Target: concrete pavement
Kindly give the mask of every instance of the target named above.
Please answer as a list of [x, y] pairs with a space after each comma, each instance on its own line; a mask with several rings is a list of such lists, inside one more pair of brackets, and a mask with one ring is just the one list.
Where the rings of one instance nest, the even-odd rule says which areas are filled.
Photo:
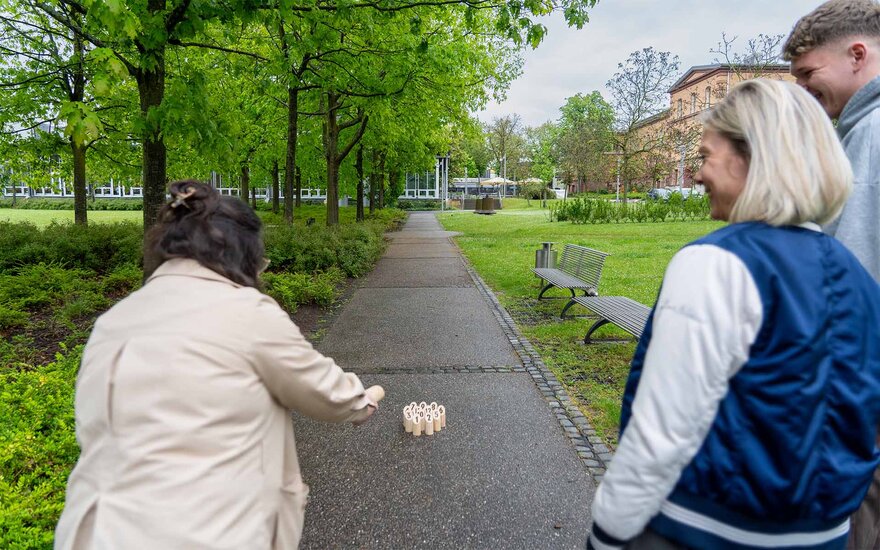
[[[531, 348], [511, 332], [512, 323], [465, 263], [432, 213], [412, 213], [402, 231], [390, 235], [392, 242], [372, 273], [363, 280], [317, 347], [347, 370], [359, 373], [366, 384], [382, 384], [387, 394], [374, 418], [362, 426], [322, 424], [296, 415], [295, 429], [303, 476], [312, 489], [301, 548], [388, 548], [583, 548], [589, 522], [589, 508], [596, 483], [584, 461], [593, 457], [585, 418], [570, 418], [572, 408], [557, 381], [536, 367]], [[416, 438], [403, 431], [401, 409], [411, 401], [439, 402], [447, 407], [448, 427], [438, 434]]]

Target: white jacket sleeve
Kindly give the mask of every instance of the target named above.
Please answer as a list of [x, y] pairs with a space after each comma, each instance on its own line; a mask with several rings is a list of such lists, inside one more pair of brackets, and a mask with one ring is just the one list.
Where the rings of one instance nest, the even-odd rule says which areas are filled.
[[745, 363], [762, 322], [761, 300], [753, 279], [743, 262], [734, 254], [713, 245], [693, 245], [679, 251], [668, 266], [654, 315], [652, 334], [632, 408], [631, 418], [608, 470], [596, 494], [593, 505], [593, 530], [589, 546], [597, 548], [615, 548], [641, 533], [673, 489], [683, 470], [693, 458], [710, 430], [720, 403], [728, 391], [729, 381]]

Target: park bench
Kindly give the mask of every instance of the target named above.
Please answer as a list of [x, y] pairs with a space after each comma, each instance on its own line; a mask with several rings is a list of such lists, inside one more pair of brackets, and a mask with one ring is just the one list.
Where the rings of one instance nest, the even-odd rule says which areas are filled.
[[602, 252], [578, 245], [566, 244], [561, 257], [556, 268], [534, 268], [533, 272], [546, 282], [538, 296], [538, 300], [541, 300], [546, 291], [554, 287], [569, 290], [571, 298], [562, 311], [559, 317], [564, 318], [567, 310], [575, 304], [576, 291], [582, 291], [584, 296], [598, 296], [598, 288], [602, 270], [607, 253]]
[[629, 298], [621, 296], [584, 296], [573, 298], [574, 301], [600, 317], [591, 327], [584, 337], [584, 344], [590, 343], [590, 337], [600, 327], [610, 322], [630, 333], [639, 339], [647, 322], [651, 309], [644, 305]]

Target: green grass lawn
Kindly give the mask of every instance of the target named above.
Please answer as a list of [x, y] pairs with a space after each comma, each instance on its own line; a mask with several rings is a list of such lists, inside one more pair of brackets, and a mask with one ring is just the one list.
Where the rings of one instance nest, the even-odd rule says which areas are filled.
[[[19, 222], [29, 222], [41, 227], [46, 226], [53, 222], [62, 223], [74, 223], [74, 212], [70, 210], [35, 210], [2, 208], [0, 212], [0, 221]], [[88, 219], [90, 223], [110, 223], [128, 221], [140, 222], [144, 219], [141, 211], [88, 211]]]
[[[0, 221], [19, 222], [29, 222], [43, 228], [53, 222], [60, 223], [73, 223], [74, 215], [73, 210], [40, 210], [0, 208]], [[141, 211], [98, 211], [88, 211], [88, 223], [110, 223], [127, 221], [140, 222], [144, 219]], [[315, 218], [315, 223], [324, 224], [326, 219], [326, 205], [304, 205], [294, 210], [294, 221], [298, 224], [303, 224], [310, 218]], [[264, 211], [257, 211], [266, 225], [280, 225], [284, 223], [282, 214], [275, 214]], [[350, 207], [341, 207], [339, 211], [340, 223], [355, 223], [356, 207]]]
[[[578, 244], [609, 253], [605, 263], [599, 291], [603, 295], [623, 295], [650, 306], [655, 300], [665, 268], [674, 253], [685, 244], [722, 226], [718, 221], [579, 225], [549, 221], [548, 211], [539, 207], [541, 201], [532, 201], [532, 208], [519, 208], [520, 204], [507, 204], [505, 209], [492, 216], [476, 215], [470, 212], [443, 213], [440, 218], [446, 229], [464, 233], [456, 239], [463, 252], [517, 322], [521, 331], [535, 346], [547, 365], [568, 388], [601, 436], [612, 445], [616, 444], [621, 395], [635, 345], [627, 333], [611, 325], [602, 328], [594, 335], [601, 342], [585, 346], [582, 339], [593, 320], [585, 317], [562, 321], [557, 317], [566, 300], [535, 300], [541, 285], [529, 269], [534, 266], [535, 252], [543, 241], [554, 241], [560, 255], [564, 243]], [[568, 297], [567, 290], [550, 290], [545, 296]], [[586, 316], [587, 311], [575, 305], [568, 313]]]

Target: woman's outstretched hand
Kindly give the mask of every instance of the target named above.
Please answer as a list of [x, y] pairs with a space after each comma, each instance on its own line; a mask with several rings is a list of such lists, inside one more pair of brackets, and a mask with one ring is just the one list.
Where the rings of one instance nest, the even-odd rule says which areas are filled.
[[355, 425], [360, 425], [366, 422], [378, 408], [378, 402], [384, 398], [385, 393], [382, 387], [383, 386], [375, 385], [366, 389], [365, 392], [370, 401], [367, 407], [368, 412], [367, 416], [360, 420], [353, 423]]

